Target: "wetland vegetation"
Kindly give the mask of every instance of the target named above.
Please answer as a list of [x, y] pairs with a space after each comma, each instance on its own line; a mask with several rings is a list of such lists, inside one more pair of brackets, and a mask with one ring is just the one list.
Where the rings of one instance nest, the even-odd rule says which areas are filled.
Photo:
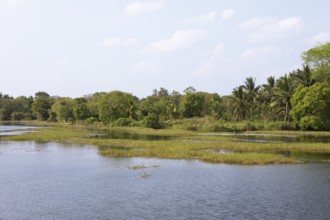
[[[246, 165], [267, 164], [276, 164], [299, 163], [304, 161], [291, 155], [308, 154], [312, 155], [318, 153], [326, 156], [322, 158], [322, 162], [330, 162], [330, 145], [326, 138], [330, 138], [330, 132], [311, 132], [307, 133], [295, 132], [290, 133], [277, 131], [275, 135], [270, 132], [264, 132], [269, 136], [274, 135], [278, 136], [283, 134], [287, 137], [295, 137], [301, 135], [314, 135], [325, 138], [325, 142], [301, 141], [286, 142], [282, 141], [254, 142], [242, 142], [239, 136], [226, 133], [206, 133], [169, 129], [158, 130], [145, 128], [126, 128], [122, 127], [106, 128], [101, 129], [97, 128], [93, 128], [69, 126], [46, 127], [36, 128], [36, 132], [26, 133], [15, 136], [6, 136], [2, 137], [3, 140], [49, 142], [57, 142], [81, 144], [93, 145], [98, 147], [99, 154], [114, 157], [134, 157], [149, 158], [180, 159], [197, 160], [212, 163], [242, 164]], [[106, 137], [109, 133], [117, 134], [118, 138]], [[260, 135], [259, 132], [243, 133], [246, 135]], [[148, 135], [153, 138], [146, 138]]]

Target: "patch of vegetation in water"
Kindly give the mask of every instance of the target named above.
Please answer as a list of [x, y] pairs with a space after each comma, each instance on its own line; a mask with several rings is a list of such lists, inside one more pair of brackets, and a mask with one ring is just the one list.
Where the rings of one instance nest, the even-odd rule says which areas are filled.
[[169, 140], [174, 138], [170, 136], [153, 135], [143, 134], [127, 132], [107, 131], [109, 132], [102, 132], [91, 136], [90, 138], [109, 139], [119, 139], [138, 140], [144, 140], [148, 141], [159, 140]]
[[[9, 137], [3, 137], [1, 139], [21, 141], [27, 140], [42, 141], [67, 142], [72, 143], [94, 145], [99, 147], [99, 154], [112, 157], [133, 157], [152, 158], [179, 159], [198, 160], [211, 163], [219, 163], [240, 164], [249, 165], [258, 164], [297, 163], [300, 159], [277, 153], [286, 151], [294, 152], [317, 153], [330, 153], [330, 145], [327, 143], [300, 143], [296, 142], [290, 143], [275, 142], [269, 143], [259, 143], [239, 142], [236, 138], [231, 138], [214, 136], [210, 137], [206, 136], [200, 136], [199, 133], [186, 132], [171, 130], [160, 130], [144, 129], [139, 133], [136, 129], [134, 133], [164, 136], [171, 134], [176, 139], [162, 140], [110, 139], [90, 137], [99, 130], [92, 131], [88, 129], [65, 127], [56, 127], [54, 128], [39, 128], [38, 132]], [[125, 132], [125, 129], [119, 128], [120, 132]], [[225, 151], [232, 153], [221, 153]], [[131, 132], [129, 128], [126, 132]]]

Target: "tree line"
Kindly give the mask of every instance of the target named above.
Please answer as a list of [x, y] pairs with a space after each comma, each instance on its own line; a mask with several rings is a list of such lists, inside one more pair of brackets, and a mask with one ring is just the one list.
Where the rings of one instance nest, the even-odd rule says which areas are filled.
[[78, 98], [61, 97], [51, 96], [45, 92], [37, 92], [34, 97], [21, 96], [16, 98], [0, 93], [0, 117], [2, 121], [36, 120], [58, 122], [81, 122], [89, 124], [101, 123], [106, 125], [123, 126], [144, 126], [154, 128], [161, 128], [165, 121], [180, 119], [200, 117], [211, 117], [216, 120], [229, 121], [241, 121], [245, 120], [258, 121], [278, 121], [289, 122], [296, 128], [304, 130], [330, 130], [330, 43], [323, 43], [302, 53], [303, 64], [301, 68], [286, 74], [278, 78], [271, 76], [267, 78], [267, 83], [257, 86], [255, 78], [251, 77], [246, 78], [243, 84], [234, 88], [231, 95], [221, 96], [216, 93], [210, 93], [199, 91], [192, 87], [185, 89], [182, 94], [176, 91], [169, 92], [166, 88], [155, 89], [150, 96], [140, 99], [132, 94], [120, 91], [100, 92]]

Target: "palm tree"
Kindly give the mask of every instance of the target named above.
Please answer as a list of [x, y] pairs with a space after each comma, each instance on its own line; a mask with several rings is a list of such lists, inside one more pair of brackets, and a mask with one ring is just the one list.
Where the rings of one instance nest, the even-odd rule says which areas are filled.
[[258, 92], [257, 101], [257, 111], [261, 118], [269, 120], [274, 120], [276, 116], [276, 113], [274, 113], [274, 108], [271, 107], [271, 103], [273, 96], [275, 85], [275, 77], [271, 76], [267, 78], [267, 83], [262, 85], [262, 86]]
[[312, 79], [312, 74], [310, 69], [308, 65], [303, 65], [303, 69], [302, 70], [298, 69], [295, 73], [292, 73], [294, 77], [294, 82], [296, 87], [300, 86], [298, 85], [304, 85], [302, 86], [308, 87], [314, 84], [315, 82], [316, 81]]
[[249, 109], [248, 108], [248, 103], [243, 89], [244, 87], [242, 86], [238, 86], [240, 87], [235, 88], [232, 93], [233, 97], [234, 114], [234, 118], [237, 120], [242, 120], [246, 118], [248, 114]]
[[254, 106], [256, 99], [256, 98], [258, 94], [258, 90], [260, 89], [260, 86], [256, 86], [255, 79], [256, 78], [248, 77], [244, 82], [243, 88], [244, 88], [246, 95], [247, 100], [250, 104], [250, 119], [252, 119], [253, 118]]
[[291, 105], [290, 101], [294, 93], [295, 89], [293, 81], [294, 79], [292, 74], [287, 75], [286, 73], [285, 76], [280, 77], [276, 82], [276, 86], [274, 89], [274, 94], [272, 103], [272, 107], [278, 108], [279, 112], [280, 113], [284, 113], [284, 122], [286, 122], [287, 121], [289, 117], [289, 113], [291, 109]]

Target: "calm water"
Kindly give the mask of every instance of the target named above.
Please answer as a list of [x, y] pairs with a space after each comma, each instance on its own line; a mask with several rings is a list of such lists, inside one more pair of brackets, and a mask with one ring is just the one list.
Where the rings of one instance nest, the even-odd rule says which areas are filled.
[[266, 142], [264, 143], [271, 142], [294, 142], [315, 143], [330, 143], [330, 137], [328, 136], [311, 136], [313, 135], [299, 136], [288, 135], [286, 136], [280, 135], [260, 134], [235, 134], [231, 133], [229, 134], [201, 134], [201, 136], [223, 136], [232, 138], [233, 137], [238, 139], [239, 141], [244, 142], [252, 142], [261, 143]]
[[32, 126], [28, 126], [12, 125], [8, 125], [2, 126], [0, 123], [0, 136], [9, 136], [22, 134], [26, 133], [33, 132], [33, 129], [37, 127]]
[[[116, 159], [98, 155], [96, 147], [83, 145], [68, 145], [53, 143], [19, 142], [0, 142], [0, 219], [182, 219], [330, 219], [329, 209], [330, 205], [330, 163], [313, 163], [293, 165], [253, 166], [213, 165], [196, 161], [146, 159], [134, 158]], [[0, 134], [5, 133], [27, 131], [32, 128], [0, 126]], [[135, 170], [129, 169], [130, 166], [143, 166], [151, 168]]]
[[[281, 135], [259, 134], [237, 134], [233, 133], [225, 134], [209, 133], [211, 134], [200, 134], [200, 136], [222, 136], [230, 138], [235, 138], [242, 142], [254, 142], [258, 143], [277, 142], [293, 142], [316, 143], [330, 143], [330, 136], [311, 136], [313, 135], [305, 136], [297, 136], [289, 135], [285, 136]], [[170, 140], [176, 138], [171, 136], [151, 135], [134, 133], [114, 131], [110, 129], [111, 130], [94, 131], [94, 135], [91, 135], [91, 138], [110, 139], [119, 139], [140, 140]]]
[[[140, 159], [115, 159], [101, 156], [97, 154], [97, 148], [91, 146], [67, 145], [52, 143], [18, 142], [0, 142], [0, 219], [330, 219], [330, 195], [330, 164], [315, 164], [260, 166], [211, 165], [195, 161], [175, 160]], [[127, 167], [136, 165], [155, 166], [160, 167], [141, 170], [131, 170]], [[142, 177], [146, 172], [148, 177]]]

